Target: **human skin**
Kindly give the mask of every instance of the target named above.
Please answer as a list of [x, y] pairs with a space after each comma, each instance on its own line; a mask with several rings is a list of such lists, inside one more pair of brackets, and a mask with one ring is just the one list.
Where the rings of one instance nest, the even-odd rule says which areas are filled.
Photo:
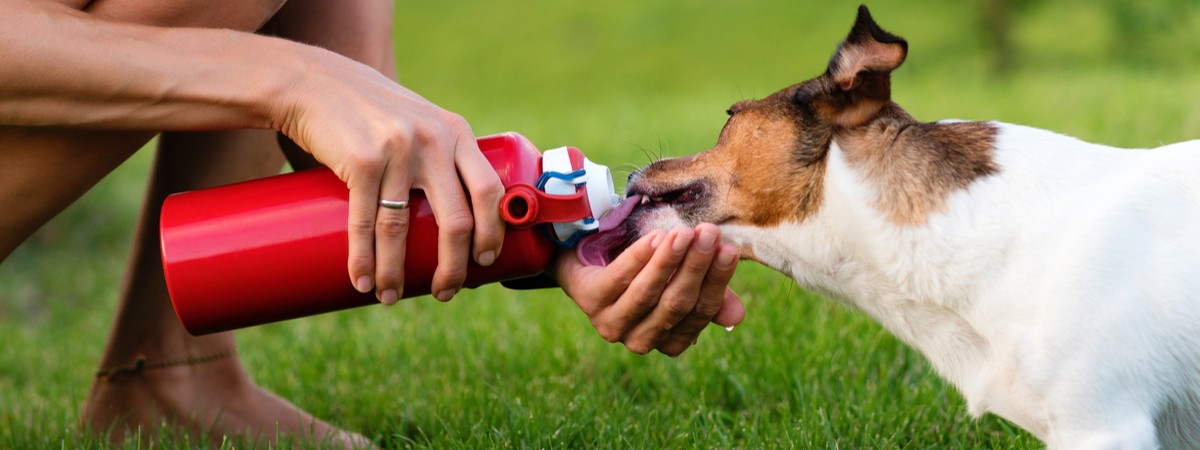
[[[340, 94], [361, 87], [363, 96], [386, 91], [399, 106], [368, 102], [340, 106], [333, 115], [377, 117], [375, 135], [410, 136], [416, 128], [472, 136], [464, 121], [395, 85], [391, 43], [392, 3], [384, 1], [293, 0], [280, 8], [279, 2], [145, 2], [137, 0], [92, 1], [83, 12], [53, 4], [0, 1], [0, 13], [15, 26], [0, 30], [0, 47], [15, 49], [0, 54], [0, 203], [12, 214], [0, 218], [0, 257], [6, 256], [40, 225], [69, 204], [146, 142], [157, 130], [226, 130], [164, 133], [143, 208], [115, 322], [100, 367], [126, 366], [141, 354], [150, 362], [208, 355], [235, 347], [232, 333], [193, 338], [180, 327], [169, 304], [158, 255], [157, 215], [167, 194], [275, 174], [282, 163], [275, 140], [275, 130], [297, 139], [299, 147], [284, 138], [285, 149], [309, 151], [319, 162], [340, 161], [351, 171], [366, 163], [330, 154], [351, 143], [372, 141], [355, 135], [363, 126], [273, 116], [254, 105], [279, 102], [284, 90], [320, 97], [330, 94], [318, 88], [336, 85]], [[641, 354], [656, 348], [672, 356], [686, 350], [710, 321], [729, 326], [741, 321], [745, 309], [726, 286], [736, 264], [736, 250], [720, 243], [717, 227], [703, 225], [695, 230], [679, 229], [647, 237], [607, 268], [583, 266], [570, 251], [559, 253], [553, 274], [604, 337]], [[119, 416], [130, 429], [169, 419], [193, 429], [229, 433], [274, 431], [322, 438], [328, 434], [348, 444], [357, 436], [338, 431], [251, 383], [235, 357], [206, 363], [152, 371], [93, 384], [84, 420], [103, 431]], [[463, 140], [427, 137], [380, 146], [388, 158], [369, 161], [395, 169], [403, 155], [441, 155], [441, 165], [422, 165], [427, 173], [456, 169], [463, 179], [471, 179], [458, 163]], [[386, 304], [402, 287], [402, 274], [388, 275], [389, 268], [402, 263], [402, 228], [392, 226], [384, 236], [368, 233], [372, 255], [385, 262], [373, 262], [376, 292]], [[472, 228], [442, 241], [458, 245], [458, 255], [439, 255], [439, 275], [446, 257], [456, 256], [465, 264], [471, 242], [480, 247], [479, 224], [499, 220], [495, 210], [470, 212], [459, 186], [459, 214], [470, 216]], [[351, 60], [313, 47], [232, 30], [259, 30], [334, 50]], [[425, 177], [406, 172], [379, 178], [379, 185], [393, 186], [396, 179]], [[300, 105], [321, 105], [321, 99], [306, 98], [283, 110], [299, 116]], [[224, 27], [228, 30], [173, 29], [131, 25]], [[348, 81], [338, 78], [337, 70], [352, 70]], [[307, 71], [318, 73], [317, 80], [304, 80]], [[348, 263], [354, 282], [356, 262]], [[323, 123], [310, 133], [308, 123]], [[406, 144], [408, 153], [392, 151]], [[393, 217], [372, 222], [386, 225]], [[377, 192], [399, 192], [383, 186]]]
[[[403, 258], [409, 211], [377, 208], [379, 198], [406, 199], [410, 189], [425, 190], [440, 228], [438, 262], [431, 288], [439, 300], [448, 301], [461, 287], [472, 248], [477, 262], [489, 266], [500, 250], [504, 226], [495, 211], [504, 187], [475, 144], [474, 136], [464, 119], [434, 105], [367, 66], [318, 47], [227, 29], [163, 28], [105, 20], [55, 3], [8, 0], [0, 4], [0, 14], [11, 19], [0, 32], [6, 51], [0, 54], [0, 123], [17, 126], [180, 131], [250, 128], [279, 130], [337, 174], [350, 187], [349, 248], [348, 266], [351, 283], [364, 293], [373, 290], [384, 304], [394, 304], [403, 288]], [[236, 23], [255, 29], [268, 19], [274, 8], [252, 8], [253, 3], [234, 2], [232, 8], [252, 9], [239, 14], [258, 17]], [[6, 235], [22, 211], [0, 225]], [[15, 234], [23, 240], [32, 230], [27, 222]], [[7, 241], [0, 254], [7, 255], [16, 244]], [[463, 185], [473, 198], [468, 207]], [[461, 179], [438, 175], [459, 172]], [[38, 184], [36, 178], [13, 184]], [[21, 170], [26, 177], [40, 175]], [[43, 215], [57, 208], [42, 208]], [[26, 156], [46, 160], [41, 154]]]

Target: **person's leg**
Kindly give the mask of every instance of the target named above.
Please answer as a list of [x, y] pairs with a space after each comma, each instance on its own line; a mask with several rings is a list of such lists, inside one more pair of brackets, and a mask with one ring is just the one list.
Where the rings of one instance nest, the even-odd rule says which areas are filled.
[[10, 127], [0, 126], [0, 204], [4, 208], [0, 218], [0, 262], [40, 227], [76, 200], [152, 138], [156, 132], [126, 132]]
[[[88, 12], [105, 19], [162, 26], [226, 27], [247, 31], [265, 28], [268, 33], [327, 48], [362, 62], [395, 79], [395, 70], [391, 31], [394, 6], [387, 0], [338, 1], [334, 0], [293, 0], [281, 8], [282, 0], [245, 1], [241, 0], [109, 0], [77, 1], [59, 0], [83, 8]], [[4, 205], [4, 214], [0, 214], [0, 262], [45, 222], [68, 206], [157, 134], [145, 131], [104, 131], [0, 126], [0, 205]], [[314, 163], [310, 156], [283, 139], [285, 150], [295, 166], [311, 167]]]
[[128, 432], [152, 432], [163, 421], [183, 427], [196, 436], [212, 431], [207, 438], [218, 442], [223, 434], [243, 434], [270, 442], [277, 433], [350, 443], [352, 439], [365, 444], [365, 438], [346, 434], [313, 417], [280, 398], [255, 386], [246, 375], [236, 357], [233, 332], [197, 337], [188, 334], [175, 315], [164, 280], [159, 250], [158, 219], [163, 201], [170, 193], [224, 184], [276, 174], [284, 163], [272, 132], [260, 130], [237, 130], [162, 134], [135, 236], [129, 265], [112, 331], [99, 365], [103, 369], [133, 367], [140, 357], [148, 364], [187, 360], [202, 361], [163, 368], [120, 373], [95, 379], [82, 417], [97, 433], [112, 429], [118, 441]]
[[[22, 127], [0, 126], [0, 205], [4, 205], [4, 214], [0, 214], [0, 262], [43, 224], [72, 203], [152, 138], [158, 132], [148, 131], [75, 130], [44, 127]], [[225, 27], [246, 31], [255, 31], [268, 21], [283, 4], [283, 0], [244, 1], [240, 0], [184, 0], [180, 1], [114, 0], [75, 1], [59, 0], [105, 19], [161, 26]]]
[[[232, 333], [199, 338], [190, 337], [180, 327], [169, 304], [159, 263], [156, 224], [158, 206], [166, 193], [274, 173], [280, 164], [271, 147], [272, 133], [247, 131], [165, 135], [139, 226], [116, 322], [100, 367], [124, 366], [143, 354], [149, 363], [213, 355], [233, 348]], [[303, 434], [321, 436], [331, 429], [278, 398], [250, 384], [235, 357], [142, 372], [136, 377], [117, 375], [93, 387], [84, 420], [96, 425], [111, 425], [114, 411], [124, 411], [126, 424], [154, 426], [153, 407], [160, 417], [191, 425], [213, 425], [214, 413], [221, 412], [220, 430], [234, 432], [243, 429], [271, 431], [275, 423], [296, 435], [302, 422], [313, 427]], [[155, 133], [0, 127], [0, 204], [5, 204], [6, 214], [0, 216], [0, 261], [40, 226], [79, 197], [152, 137]], [[328, 1], [295, 1], [296, 7], [281, 15], [279, 35], [326, 47], [376, 66], [391, 64], [391, 6], [382, 2], [371, 8]], [[87, 3], [87, 11], [109, 19], [167, 26], [218, 26], [252, 30], [260, 27], [282, 2], [271, 0], [258, 3], [238, 1], [147, 2], [136, 0], [99, 0]], [[383, 44], [363, 45], [363, 36], [384, 38]], [[379, 16], [380, 5], [387, 7], [384, 16]], [[304, 27], [322, 23], [338, 26]], [[379, 23], [387, 24], [381, 34]]]
[[[233, 332], [196, 338], [187, 334], [174, 315], [163, 278], [157, 229], [161, 204], [168, 194], [275, 174], [282, 163], [273, 133], [253, 130], [197, 133], [164, 133], [141, 215], [118, 312], [100, 368], [131, 366], [140, 356], [150, 363], [220, 355], [234, 348]], [[99, 432], [116, 425], [118, 430], [150, 426], [164, 419], [177, 421], [194, 431], [245, 432], [273, 437], [276, 431], [322, 439], [327, 435], [342, 442], [365, 442], [361, 437], [341, 432], [301, 411], [289, 403], [252, 385], [235, 356], [216, 360], [142, 372], [134, 376], [117, 376], [94, 383], [84, 417]], [[368, 64], [394, 77], [394, 65], [391, 49], [391, 4], [383, 1], [373, 6], [332, 1], [294, 0], [281, 9], [263, 31], [326, 48]], [[312, 161], [302, 161], [307, 155], [283, 139], [295, 166], [312, 166]]]
[[[343, 55], [376, 69], [394, 82], [397, 78], [393, 40], [394, 5], [392, 0], [362, 0], [352, 1], [322, 0], [291, 0], [263, 28], [261, 32], [321, 47]], [[311, 155], [305, 152], [285, 137], [280, 134], [280, 144], [291, 165], [298, 170], [319, 165]]]

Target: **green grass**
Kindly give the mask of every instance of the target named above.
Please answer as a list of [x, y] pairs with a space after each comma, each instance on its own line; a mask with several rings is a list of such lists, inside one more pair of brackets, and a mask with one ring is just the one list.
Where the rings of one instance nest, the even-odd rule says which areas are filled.
[[[1002, 419], [969, 419], [961, 396], [934, 374], [925, 359], [859, 313], [821, 299], [765, 268], [745, 263], [732, 284], [747, 304], [747, 321], [731, 333], [714, 327], [680, 358], [635, 355], [603, 341], [569, 299], [557, 291], [515, 292], [492, 286], [465, 293], [447, 305], [425, 298], [260, 327], [239, 333], [241, 355], [254, 380], [318, 416], [379, 439], [387, 447], [511, 448], [1039, 448], [1041, 444]], [[759, 97], [822, 72], [831, 51], [853, 21], [854, 2], [619, 1], [566, 3], [544, 0], [503, 6], [485, 2], [408, 1], [398, 5], [396, 38], [401, 83], [470, 120], [477, 135], [519, 130], [544, 149], [571, 144], [607, 164], [645, 163], [641, 146], [676, 156], [708, 149], [725, 119], [724, 110], [737, 100]], [[879, 23], [910, 40], [910, 58], [894, 77], [895, 99], [920, 119], [995, 119], [1045, 128], [1112, 145], [1146, 147], [1200, 137], [1200, 86], [1191, 74], [1200, 66], [1200, 10], [1187, 9], [1137, 45], [1129, 44], [1105, 3], [1061, 1], [1022, 10], [1014, 30], [1020, 65], [1006, 77], [992, 76], [967, 2], [925, 1], [870, 4]], [[151, 155], [144, 150], [44, 228], [0, 266], [0, 448], [107, 447], [74, 427], [110, 324], [134, 220]], [[181, 437], [161, 443], [165, 447], [187, 446]]]

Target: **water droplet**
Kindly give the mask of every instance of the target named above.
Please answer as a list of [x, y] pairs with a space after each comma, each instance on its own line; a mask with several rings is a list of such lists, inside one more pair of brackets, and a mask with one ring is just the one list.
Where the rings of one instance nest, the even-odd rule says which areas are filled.
[[734, 328], [734, 326], [727, 326], [729, 327], [725, 327], [725, 328], [727, 332], [732, 332]]

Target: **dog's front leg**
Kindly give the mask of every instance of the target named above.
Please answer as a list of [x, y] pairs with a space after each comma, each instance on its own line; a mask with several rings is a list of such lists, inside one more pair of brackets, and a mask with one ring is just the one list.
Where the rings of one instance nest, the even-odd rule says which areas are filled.
[[[1048, 450], [1155, 450], [1160, 448], [1156, 433], [1156, 428], [1151, 414], [1134, 414], [1130, 411], [1123, 411], [1118, 409], [1106, 411], [1101, 417], [1089, 414], [1078, 414], [1071, 417], [1057, 417], [1051, 413], [1052, 425], [1046, 440]], [[1075, 411], [1080, 410], [1076, 404]], [[1101, 402], [1088, 402], [1093, 404]]]

